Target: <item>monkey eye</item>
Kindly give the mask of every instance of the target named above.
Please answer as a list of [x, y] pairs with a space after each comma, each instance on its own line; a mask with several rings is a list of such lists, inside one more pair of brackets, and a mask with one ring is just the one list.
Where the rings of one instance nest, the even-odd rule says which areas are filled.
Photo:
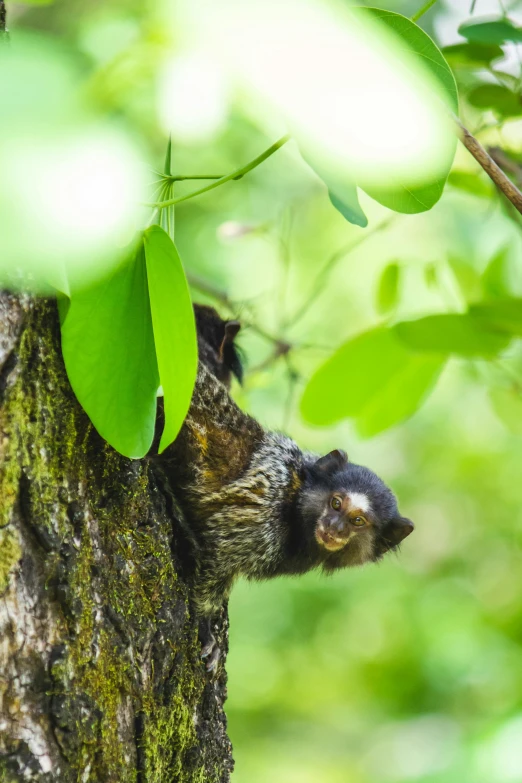
[[342, 503], [342, 499], [338, 496], [333, 496], [330, 502], [331, 507], [335, 510], [337, 511], [341, 509]]
[[362, 526], [366, 524], [366, 520], [364, 517], [358, 516], [351, 520], [353, 525], [358, 526]]

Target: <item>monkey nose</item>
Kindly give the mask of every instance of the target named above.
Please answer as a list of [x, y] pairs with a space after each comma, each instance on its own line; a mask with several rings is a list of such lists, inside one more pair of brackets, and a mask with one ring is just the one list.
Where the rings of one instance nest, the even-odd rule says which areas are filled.
[[334, 535], [343, 535], [346, 530], [347, 525], [343, 518], [339, 518], [332, 521], [328, 527], [329, 532]]

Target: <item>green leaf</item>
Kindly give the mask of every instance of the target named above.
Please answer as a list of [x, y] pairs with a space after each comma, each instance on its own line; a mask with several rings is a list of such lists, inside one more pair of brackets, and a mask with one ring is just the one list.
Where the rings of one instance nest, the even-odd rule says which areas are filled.
[[163, 451], [176, 437], [182, 425], [189, 408], [197, 372], [197, 341], [194, 314], [184, 270], [176, 247], [166, 232], [155, 224], [144, 232], [144, 245], [154, 337], [160, 381], [164, 395], [165, 425], [158, 451]]
[[363, 228], [368, 225], [368, 219], [360, 206], [357, 194], [357, 188], [352, 185], [344, 185], [346, 186], [338, 191], [343, 193], [338, 197], [332, 189], [329, 189], [329, 196], [332, 204], [341, 214], [349, 222]]
[[356, 422], [358, 432], [364, 437], [371, 437], [408, 418], [418, 410], [435, 385], [446, 363], [446, 357], [418, 356], [414, 358], [410, 356], [391, 378], [386, 379], [378, 394], [374, 396]]
[[478, 322], [488, 328], [508, 333], [509, 335], [522, 336], [522, 298], [509, 298], [499, 299], [488, 302], [480, 302], [471, 306], [469, 311]]
[[315, 173], [327, 186], [330, 200], [332, 204], [343, 216], [348, 222], [364, 228], [368, 225], [368, 220], [359, 203], [357, 192], [357, 188], [353, 182], [345, 179], [341, 180], [338, 173], [333, 171], [331, 167], [317, 160], [316, 155], [312, 154], [308, 150], [304, 152], [300, 150], [302, 156], [305, 161]]
[[[409, 19], [399, 14], [375, 8], [360, 7], [357, 12], [370, 13], [386, 26], [392, 33], [399, 37], [402, 48], [406, 45], [409, 51], [423, 63], [432, 73], [440, 85], [449, 107], [453, 112], [458, 113], [458, 94], [454, 77], [439, 49], [425, 32]], [[369, 195], [380, 203], [394, 211], [411, 214], [429, 210], [441, 197], [447, 177], [452, 165], [457, 139], [448, 149], [447, 162], [447, 173], [430, 183], [421, 186], [397, 185], [390, 187], [379, 187], [361, 182], [356, 183]], [[339, 181], [337, 172], [326, 171], [306, 153], [303, 157], [328, 186], [332, 203], [348, 221], [362, 227], [367, 226], [367, 219], [359, 204], [356, 187], [353, 182]]]
[[522, 29], [517, 27], [508, 18], [501, 18], [493, 20], [489, 19], [480, 21], [475, 20], [471, 20], [460, 25], [458, 32], [469, 41], [493, 45], [502, 45], [508, 41], [517, 43], [522, 42]]
[[71, 295], [70, 287], [65, 262], [57, 262], [54, 268], [47, 270], [47, 274], [45, 276], [46, 282], [57, 292], [68, 297]]
[[462, 295], [466, 303], [477, 301], [483, 298], [483, 292], [481, 276], [477, 271], [469, 262], [453, 256], [449, 256], [448, 262], [457, 282]]
[[509, 279], [509, 249], [506, 245], [498, 251], [489, 263], [482, 276], [482, 285], [487, 298], [496, 299], [502, 299], [507, 297], [511, 294]]
[[399, 36], [402, 42], [407, 44], [412, 53], [419, 57], [427, 68], [441, 85], [449, 106], [454, 112], [458, 112], [458, 93], [454, 77], [439, 48], [422, 28], [403, 15], [379, 8], [369, 8], [368, 10], [391, 30]]
[[475, 196], [483, 198], [491, 198], [494, 193], [494, 188], [490, 179], [485, 177], [479, 172], [474, 173], [454, 170], [450, 173], [447, 184], [458, 189], [469, 193]]
[[480, 43], [468, 42], [442, 47], [441, 52], [451, 67], [466, 67], [477, 68], [487, 66], [494, 60], [504, 57], [504, 52], [500, 46]]
[[522, 104], [519, 96], [513, 93], [506, 87], [501, 85], [488, 83], [479, 85], [472, 90], [467, 96], [469, 103], [477, 108], [494, 110], [500, 115], [504, 117], [515, 116], [522, 114]]
[[400, 421], [409, 416], [419, 407], [444, 365], [444, 357], [421, 357], [407, 350], [389, 329], [378, 327], [350, 340], [338, 349], [314, 374], [305, 389], [301, 402], [301, 411], [306, 420], [317, 425], [329, 425], [347, 417], [359, 418], [362, 433], [372, 434]]
[[522, 395], [520, 390], [514, 387], [508, 388], [497, 387], [490, 390], [489, 395], [492, 406], [497, 416], [510, 431], [517, 435], [522, 435]]
[[[458, 113], [458, 97], [457, 88], [453, 74], [437, 46], [421, 28], [409, 19], [401, 15], [390, 11], [374, 8], [366, 9], [398, 37], [402, 46], [406, 45], [409, 51], [421, 61], [439, 83], [448, 106], [454, 113]], [[397, 212], [412, 214], [430, 210], [440, 198], [453, 161], [456, 147], [456, 137], [455, 142], [448, 151], [447, 162], [447, 173], [431, 183], [418, 187], [403, 186], [384, 188], [358, 182], [359, 186], [369, 195], [383, 205]]]
[[[419, 186], [413, 187], [378, 187], [359, 183], [360, 187], [375, 200], [384, 206], [396, 212], [407, 214], [414, 214], [429, 211], [441, 198], [447, 178], [441, 178], [423, 187]], [[451, 167], [451, 161], [448, 161], [448, 172]]]
[[377, 309], [380, 314], [384, 314], [388, 313], [394, 309], [398, 303], [400, 275], [400, 266], [396, 263], [390, 263], [384, 270], [380, 279], [377, 294]]
[[422, 352], [444, 354], [454, 354], [466, 357], [477, 356], [489, 357], [496, 355], [506, 347], [509, 342], [509, 337], [480, 322], [471, 315], [467, 314], [445, 314], [428, 316], [420, 319], [398, 323], [393, 327], [393, 331], [404, 344], [412, 350]]
[[62, 317], [62, 349], [68, 377], [77, 398], [101, 436], [120, 453], [131, 458], [142, 458], [149, 450], [153, 441], [156, 413], [156, 397], [159, 383], [143, 246], [141, 241], [138, 248], [118, 267], [109, 275], [92, 286], [74, 293], [67, 308], [63, 303], [60, 308]]

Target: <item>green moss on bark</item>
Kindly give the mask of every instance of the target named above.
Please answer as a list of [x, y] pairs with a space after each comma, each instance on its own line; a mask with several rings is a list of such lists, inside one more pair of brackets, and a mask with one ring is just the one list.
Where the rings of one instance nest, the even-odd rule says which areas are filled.
[[10, 572], [16, 567], [21, 557], [22, 553], [16, 531], [9, 527], [0, 530], [0, 594], [6, 589]]
[[195, 622], [189, 610], [190, 585], [181, 575], [183, 562], [176, 519], [171, 519], [147, 461], [131, 461], [118, 455], [100, 439], [71, 393], [61, 359], [54, 304], [37, 304], [20, 341], [17, 376], [0, 411], [0, 424], [4, 437], [0, 455], [0, 527], [10, 522], [0, 533], [0, 589], [11, 582], [22, 553], [23, 559], [17, 579], [30, 571], [37, 602], [49, 602], [55, 622], [52, 649], [42, 650], [38, 682], [28, 686], [41, 694], [40, 709], [46, 709], [46, 741], [54, 768], [60, 770], [59, 777], [46, 777], [43, 768], [39, 780], [82, 781], [86, 783], [220, 783], [228, 780], [232, 761], [222, 706], [225, 686], [224, 673], [217, 684], [211, 682], [200, 660]]

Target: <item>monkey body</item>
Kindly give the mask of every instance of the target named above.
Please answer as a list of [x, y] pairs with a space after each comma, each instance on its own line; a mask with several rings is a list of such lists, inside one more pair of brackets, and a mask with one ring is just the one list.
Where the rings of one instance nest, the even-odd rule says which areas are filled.
[[231, 373], [237, 374], [239, 358], [232, 345], [238, 327], [229, 328], [211, 308], [196, 310], [200, 357], [197, 378], [188, 415], [175, 442], [157, 459], [181, 507], [193, 545], [195, 566], [195, 608], [202, 620], [201, 633], [208, 669], [215, 668], [219, 655], [211, 630], [211, 619], [228, 597], [234, 581], [239, 575], [258, 580], [285, 574], [301, 574], [319, 566], [328, 572], [378, 559], [399, 544], [413, 529], [412, 523], [400, 515], [392, 491], [369, 469], [349, 462], [344, 451], [336, 449], [323, 457], [302, 451], [294, 441], [283, 434], [265, 431], [256, 420], [239, 409], [228, 393]]
[[176, 473], [176, 492], [182, 510], [192, 527], [198, 546], [198, 580], [196, 604], [200, 614], [208, 614], [217, 610], [228, 596], [235, 577], [241, 574], [254, 579], [261, 579], [287, 572], [291, 547], [291, 520], [301, 482], [303, 454], [290, 438], [274, 433], [266, 433], [256, 421], [242, 412], [231, 399], [225, 386], [201, 363], [190, 409], [181, 433], [163, 459], [170, 478]]

